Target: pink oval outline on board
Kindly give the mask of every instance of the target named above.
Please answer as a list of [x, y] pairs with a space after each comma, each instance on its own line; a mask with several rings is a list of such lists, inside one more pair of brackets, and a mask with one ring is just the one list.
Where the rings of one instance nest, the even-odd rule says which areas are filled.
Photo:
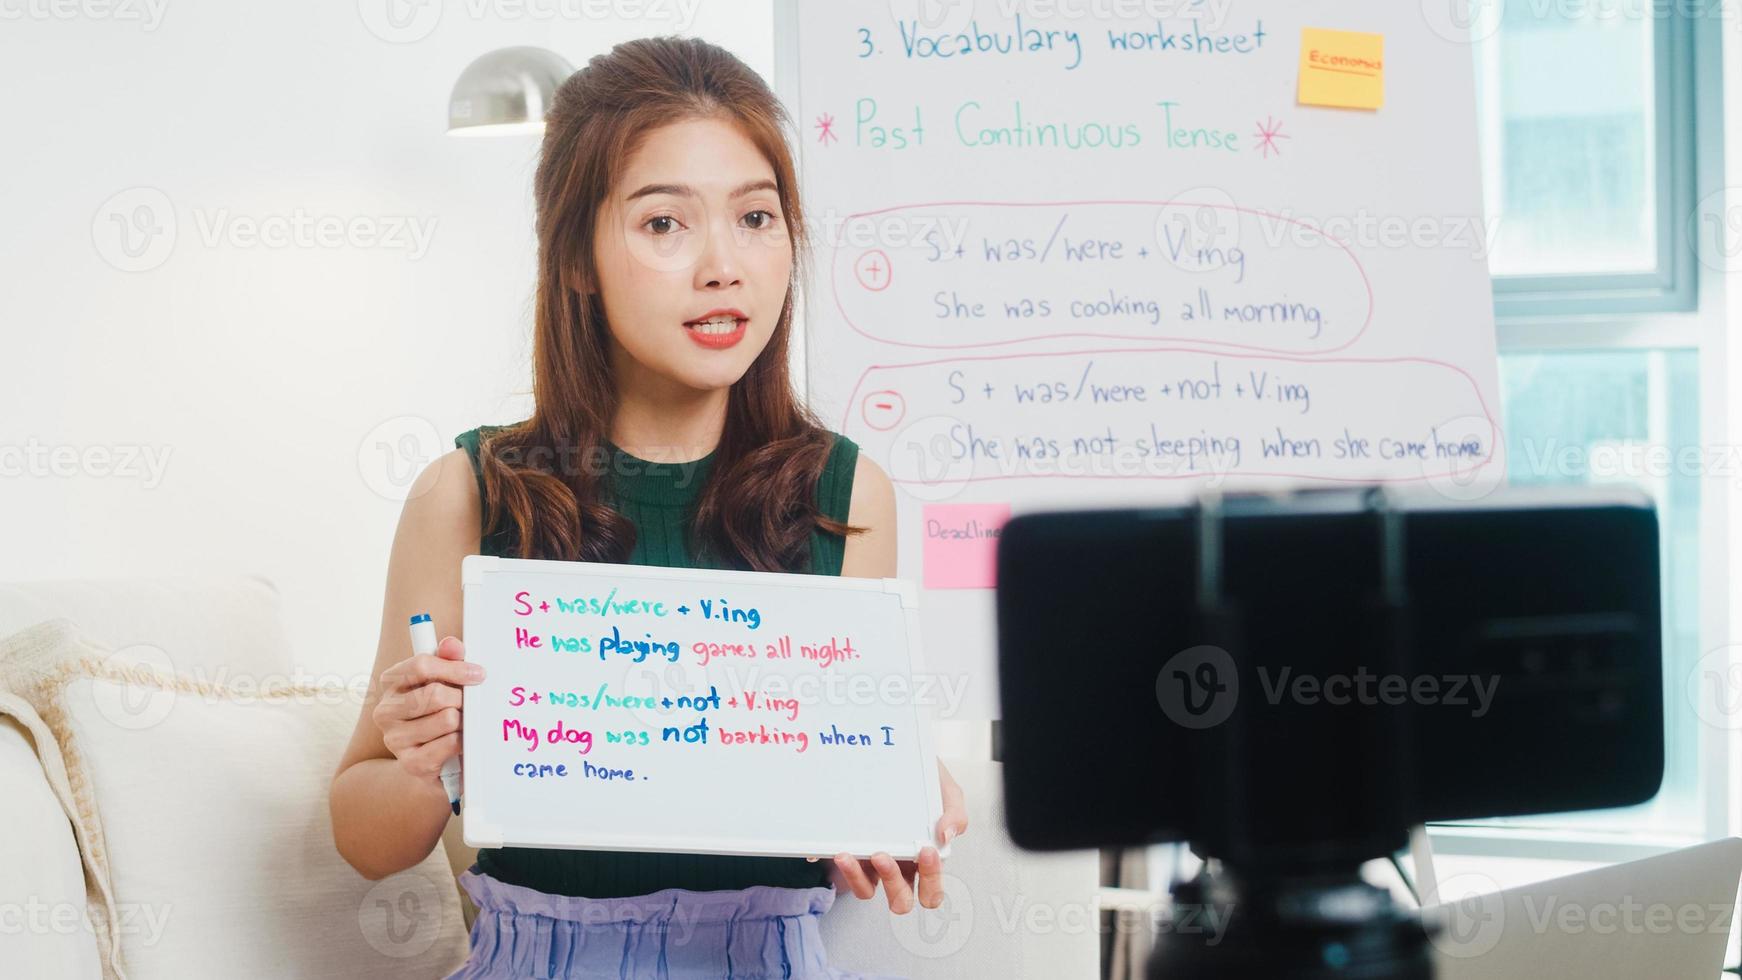
[[[872, 371], [912, 368], [955, 363], [1119, 353], [1186, 353], [1253, 360], [1273, 360], [1309, 364], [1421, 364], [1448, 370], [1461, 376], [1470, 386], [1483, 415], [1494, 434], [1488, 454], [1470, 469], [1473, 474], [1493, 461], [1495, 445], [1504, 440], [1504, 431], [1495, 418], [1474, 378], [1462, 367], [1437, 359], [1405, 356], [1364, 358], [1354, 357], [1329, 358], [1312, 355], [1265, 353], [1233, 353], [1184, 347], [1109, 348], [949, 357], [920, 362], [868, 365], [855, 382], [847, 401], [839, 431], [845, 436], [855, 400]], [[1406, 483], [1437, 479], [1445, 475], [1438, 473], [1403, 478], [1341, 477], [1296, 472], [1242, 471], [1237, 476], [1311, 480], [1360, 485]], [[1162, 480], [1203, 479], [1207, 473], [1170, 475], [1094, 475], [1052, 474], [976, 476], [959, 480], [963, 484], [998, 480], [1047, 479], [1102, 480]], [[927, 481], [891, 477], [891, 483], [925, 485]]]
[[1005, 340], [965, 344], [928, 344], [892, 339], [874, 334], [860, 327], [847, 312], [841, 298], [839, 283], [839, 263], [844, 246], [834, 246], [830, 274], [831, 294], [838, 312], [851, 329], [870, 340], [891, 345], [934, 350], [965, 350], [1071, 338], [1087, 338], [1164, 343], [1190, 343], [1275, 354], [1332, 353], [1346, 349], [1364, 336], [1374, 319], [1375, 303], [1371, 282], [1361, 262], [1350, 247], [1311, 223], [1258, 209], [1191, 201], [1115, 200], [1084, 200], [1044, 202], [949, 201], [901, 205], [847, 215], [847, 221], [902, 211], [942, 207], [1066, 207], [1103, 205], [1174, 206], [1205, 207], [1279, 220], [1313, 231], [1323, 240], [1343, 250], [1354, 267], [1366, 292], [1367, 314], [1360, 328], [1339, 346], [1305, 350], [1223, 342], [1196, 336], [1151, 336], [1086, 332], [1042, 334]]

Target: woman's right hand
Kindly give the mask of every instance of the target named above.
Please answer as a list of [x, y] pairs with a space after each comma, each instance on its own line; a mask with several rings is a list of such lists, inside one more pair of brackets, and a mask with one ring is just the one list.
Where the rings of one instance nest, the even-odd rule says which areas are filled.
[[464, 662], [464, 643], [455, 636], [443, 637], [434, 654], [416, 654], [385, 669], [381, 676], [382, 696], [372, 715], [381, 732], [384, 743], [405, 771], [419, 778], [436, 779], [444, 763], [461, 751], [461, 687], [483, 681], [483, 665]]

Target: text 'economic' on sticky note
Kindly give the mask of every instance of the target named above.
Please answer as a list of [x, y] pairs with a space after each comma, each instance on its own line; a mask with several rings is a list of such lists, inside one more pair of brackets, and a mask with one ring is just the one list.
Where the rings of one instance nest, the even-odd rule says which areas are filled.
[[1383, 103], [1384, 91], [1383, 35], [1377, 34], [1314, 28], [1305, 28], [1303, 38], [1299, 77], [1298, 101], [1302, 104], [1364, 109], [1379, 109]]
[[928, 589], [948, 589], [993, 588], [995, 583], [996, 546], [1002, 527], [1011, 517], [1010, 503], [997, 504], [930, 504], [923, 508], [923, 586]]

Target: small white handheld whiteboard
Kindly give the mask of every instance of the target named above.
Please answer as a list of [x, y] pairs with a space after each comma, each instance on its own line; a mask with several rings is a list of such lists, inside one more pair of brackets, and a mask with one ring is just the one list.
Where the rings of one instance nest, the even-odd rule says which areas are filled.
[[472, 556], [462, 560], [466, 657], [485, 666], [486, 680], [463, 690], [463, 836], [468, 845], [803, 856], [888, 854], [908, 860], [934, 839], [943, 801], [930, 729], [930, 689], [921, 671], [916, 588], [906, 581]]

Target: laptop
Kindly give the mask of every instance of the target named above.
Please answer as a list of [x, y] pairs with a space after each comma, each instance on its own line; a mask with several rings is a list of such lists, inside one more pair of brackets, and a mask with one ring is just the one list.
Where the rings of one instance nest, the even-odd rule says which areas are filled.
[[1720, 978], [1742, 877], [1742, 838], [1727, 838], [1660, 855], [1511, 889], [1480, 894], [1479, 875], [1458, 875], [1443, 881], [1423, 915], [1442, 924], [1432, 943], [1437, 980], [1536, 980], [1571, 976], [1586, 980], [1716, 980]]

